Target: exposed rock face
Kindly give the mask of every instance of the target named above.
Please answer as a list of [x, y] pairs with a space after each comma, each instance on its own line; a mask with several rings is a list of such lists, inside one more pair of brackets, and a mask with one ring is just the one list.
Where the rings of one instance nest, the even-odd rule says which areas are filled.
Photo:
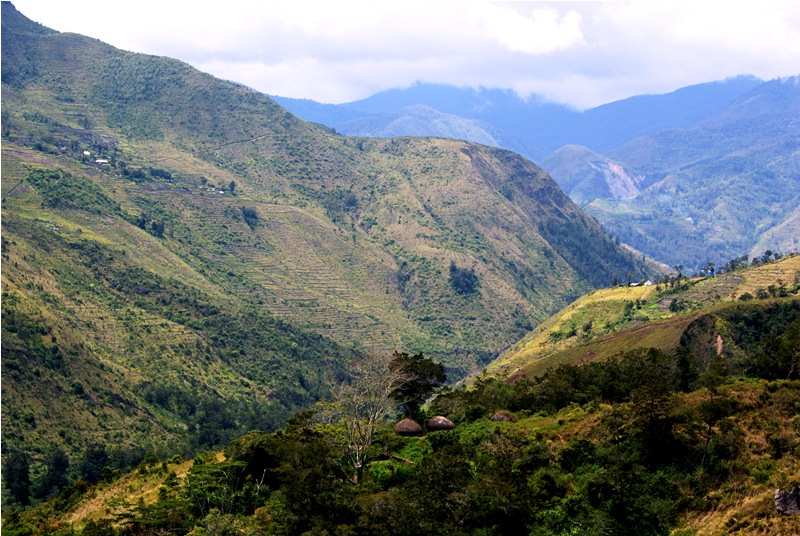
[[794, 515], [800, 513], [800, 486], [794, 486], [786, 488], [775, 490], [775, 507], [778, 512], [788, 515]]
[[590, 166], [599, 173], [612, 197], [616, 199], [633, 197], [640, 192], [640, 184], [644, 179], [644, 177], [632, 174], [620, 164], [609, 160], [604, 160], [596, 162], [589, 162]]

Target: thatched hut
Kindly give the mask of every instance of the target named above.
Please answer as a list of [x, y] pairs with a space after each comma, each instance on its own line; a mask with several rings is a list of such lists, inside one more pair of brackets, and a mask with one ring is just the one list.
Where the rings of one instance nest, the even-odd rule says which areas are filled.
[[503, 410], [495, 412], [493, 416], [491, 417], [491, 421], [496, 422], [511, 422], [516, 421], [516, 417], [510, 412]]
[[406, 418], [395, 425], [395, 431], [398, 435], [409, 436], [421, 435], [424, 431], [422, 427], [416, 422], [410, 418]]
[[427, 425], [427, 429], [431, 431], [454, 430], [454, 423], [450, 420], [442, 416], [435, 416], [428, 421]]

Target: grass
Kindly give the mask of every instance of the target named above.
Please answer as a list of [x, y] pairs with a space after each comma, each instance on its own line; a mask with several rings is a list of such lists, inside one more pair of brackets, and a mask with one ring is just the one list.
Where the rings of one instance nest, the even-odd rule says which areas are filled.
[[[488, 373], [499, 376], [540, 375], [550, 367], [607, 358], [619, 353], [637, 348], [653, 347], [667, 349], [675, 347], [686, 327], [701, 314], [735, 303], [745, 292], [754, 295], [771, 287], [793, 290], [800, 281], [800, 254], [712, 278], [695, 278], [674, 289], [652, 286], [620, 287], [596, 290], [580, 298], [546, 321], [508, 350], [488, 367]], [[684, 306], [681, 312], [670, 311], [669, 304], [675, 299]]]

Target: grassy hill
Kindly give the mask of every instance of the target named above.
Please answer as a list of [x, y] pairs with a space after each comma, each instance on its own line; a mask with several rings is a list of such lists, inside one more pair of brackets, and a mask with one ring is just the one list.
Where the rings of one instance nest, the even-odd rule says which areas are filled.
[[193, 449], [222, 444], [244, 429], [277, 427], [292, 412], [324, 395], [345, 360], [357, 353], [422, 352], [445, 364], [453, 380], [487, 363], [529, 329], [580, 294], [628, 274], [641, 278], [655, 268], [620, 248], [535, 165], [510, 152], [452, 140], [346, 138], [296, 118], [262, 94], [214, 78], [172, 59], [127, 53], [90, 38], [53, 31], [31, 22], [6, 2], [2, 2], [3, 444], [29, 452], [39, 464], [51, 446], [77, 456], [93, 441], [142, 453], [149, 448]]
[[604, 360], [637, 348], [656, 348], [666, 351], [673, 350], [685, 341], [687, 330], [701, 319], [722, 318], [756, 298], [764, 300], [796, 294], [800, 280], [800, 256], [794, 255], [756, 266], [728, 272], [718, 276], [684, 280], [681, 284], [623, 287], [596, 290], [580, 298], [536, 328], [488, 367], [486, 372], [502, 377], [537, 377], [553, 366]]

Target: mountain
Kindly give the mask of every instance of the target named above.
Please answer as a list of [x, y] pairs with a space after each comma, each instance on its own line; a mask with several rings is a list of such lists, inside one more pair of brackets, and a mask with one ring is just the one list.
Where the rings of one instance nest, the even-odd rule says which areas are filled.
[[[635, 138], [670, 128], [687, 128], [723, 110], [729, 104], [762, 82], [755, 77], [741, 76], [725, 80], [685, 87], [668, 94], [636, 96], [583, 111], [577, 111], [566, 106], [548, 102], [537, 96], [523, 98], [510, 90], [482, 88], [460, 88], [447, 85], [418, 83], [406, 88], [388, 90], [362, 100], [336, 105], [314, 104], [310, 101], [273, 97], [292, 112], [307, 120], [322, 123], [346, 135], [357, 135], [359, 120], [369, 120], [374, 126], [372, 132], [380, 132], [380, 125], [392, 121], [391, 116], [410, 106], [423, 105], [443, 113], [481, 122], [483, 129], [490, 131], [498, 146], [512, 150], [537, 161], [563, 145], [583, 145], [596, 152], [605, 152]], [[430, 122], [424, 130], [419, 122], [410, 129], [392, 131], [399, 135], [438, 135], [436, 123]]]
[[[548, 136], [529, 135], [532, 128], [561, 123], [576, 113], [567, 106], [546, 102], [536, 97], [525, 100], [510, 90], [479, 88], [463, 88], [442, 84], [417, 83], [407, 88], [387, 90], [362, 100], [338, 105], [320, 104], [310, 101], [271, 96], [279, 103], [303, 119], [324, 124], [346, 135], [356, 135], [363, 130], [362, 126], [365, 122], [371, 125], [370, 132], [379, 133], [398, 117], [417, 106], [424, 106], [446, 115], [453, 121], [458, 118], [472, 122], [489, 133], [494, 142], [490, 144], [517, 152], [529, 158], [541, 156], [552, 150]], [[439, 135], [440, 127], [431, 120], [427, 123], [415, 122], [413, 130], [393, 130], [394, 135]]]
[[[761, 255], [765, 250], [793, 251], [800, 240], [795, 215], [797, 208], [796, 158], [798, 77], [764, 82], [752, 76], [740, 76], [720, 81], [685, 87], [668, 94], [636, 96], [580, 112], [533, 97], [525, 100], [509, 90], [458, 88], [444, 85], [416, 84], [408, 88], [385, 91], [369, 98], [337, 106], [325, 105], [327, 116], [306, 113], [309, 109], [289, 108], [307, 119], [326, 122], [344, 134], [368, 133], [375, 136], [429, 134], [452, 136], [508, 148], [540, 163], [564, 190], [612, 233], [631, 247], [666, 264], [696, 269], [708, 262], [723, 263], [742, 254]], [[449, 115], [446, 122], [429, 111], [426, 117], [408, 116], [407, 109], [416, 103]], [[453, 115], [473, 122], [474, 129], [461, 128]], [[333, 118], [334, 108], [342, 119]]]
[[541, 161], [541, 166], [555, 177], [559, 177], [559, 184], [574, 202], [585, 205], [599, 198], [608, 199], [624, 199], [636, 196], [641, 190], [640, 186], [644, 177], [610, 159], [581, 146], [567, 145], [553, 152]]
[[[637, 96], [581, 112], [535, 99], [524, 100], [510, 91], [459, 88], [424, 84], [383, 92], [369, 98], [335, 107], [341, 113], [369, 115], [328, 123], [344, 134], [397, 135], [421, 135], [426, 133], [457, 137], [511, 149], [538, 161], [575, 202], [579, 203], [614, 235], [633, 248], [670, 266], [680, 264], [694, 270], [709, 262], [722, 263], [746, 253], [758, 256], [767, 250], [794, 251], [798, 245], [796, 159], [798, 85], [795, 78], [766, 82], [747, 75], [721, 81], [687, 87], [665, 95]], [[407, 115], [412, 102], [449, 114], [445, 122], [429, 110], [425, 117]], [[453, 116], [475, 121], [466, 129]], [[310, 119], [325, 121], [324, 117], [309, 115]]]
[[454, 115], [442, 113], [428, 106], [422, 105], [412, 105], [388, 114], [374, 115], [348, 120], [338, 124], [339, 128], [353, 136], [382, 137], [417, 136], [443, 137], [463, 140], [497, 147], [499, 142], [477, 121], [463, 118]]
[[[369, 114], [355, 118], [348, 116], [329, 124], [344, 134], [367, 133], [375, 136], [429, 133], [463, 138], [511, 149], [537, 161], [575, 201], [583, 206], [616, 237], [641, 252], [671, 266], [679, 264], [696, 270], [707, 262], [723, 263], [742, 254], [761, 255], [765, 250], [793, 251], [798, 245], [796, 159], [798, 85], [795, 78], [765, 82], [747, 75], [688, 87], [663, 95], [638, 96], [580, 112], [534, 98], [525, 100], [510, 91], [462, 88], [425, 84], [383, 92], [370, 98], [334, 107], [342, 114]], [[444, 130], [441, 120], [430, 111], [426, 117], [408, 116], [406, 110], [415, 103], [449, 114]], [[474, 122], [476, 129], [455, 128], [453, 115]], [[321, 122], [327, 118], [308, 116]]]
[[556, 127], [554, 142], [561, 144], [573, 144], [584, 145], [599, 153], [605, 153], [633, 139], [668, 129], [688, 128], [721, 112], [743, 95], [763, 82], [754, 76], [741, 76], [685, 87], [664, 95], [640, 95], [603, 105], [584, 111], [572, 123]]
[[2, 2], [3, 447], [32, 453], [37, 464], [51, 447], [76, 456], [92, 445], [117, 445], [129, 457], [151, 447], [185, 452], [222, 444], [248, 428], [274, 429], [292, 412], [326, 395], [347, 360], [360, 353], [421, 352], [444, 364], [454, 381], [483, 365], [541, 321], [580, 294], [616, 279], [645, 277], [656, 269], [620, 247], [536, 165], [509, 151], [448, 139], [412, 138], [380, 139], [345, 137], [297, 118], [263, 94], [209, 76], [173, 59], [124, 52], [91, 38], [49, 30], [25, 18], [8, 2]]
[[797, 76], [767, 82], [756, 87], [720, 113], [688, 129], [667, 130], [634, 140], [608, 153], [608, 157], [633, 169], [642, 176], [642, 192], [631, 199], [599, 199], [586, 207], [608, 230], [633, 247], [670, 265], [681, 264], [693, 270], [710, 261], [718, 264], [743, 254], [758, 256], [768, 249], [786, 252], [796, 250], [800, 235], [796, 214], [800, 203], [798, 195], [800, 112], [800, 87]]

